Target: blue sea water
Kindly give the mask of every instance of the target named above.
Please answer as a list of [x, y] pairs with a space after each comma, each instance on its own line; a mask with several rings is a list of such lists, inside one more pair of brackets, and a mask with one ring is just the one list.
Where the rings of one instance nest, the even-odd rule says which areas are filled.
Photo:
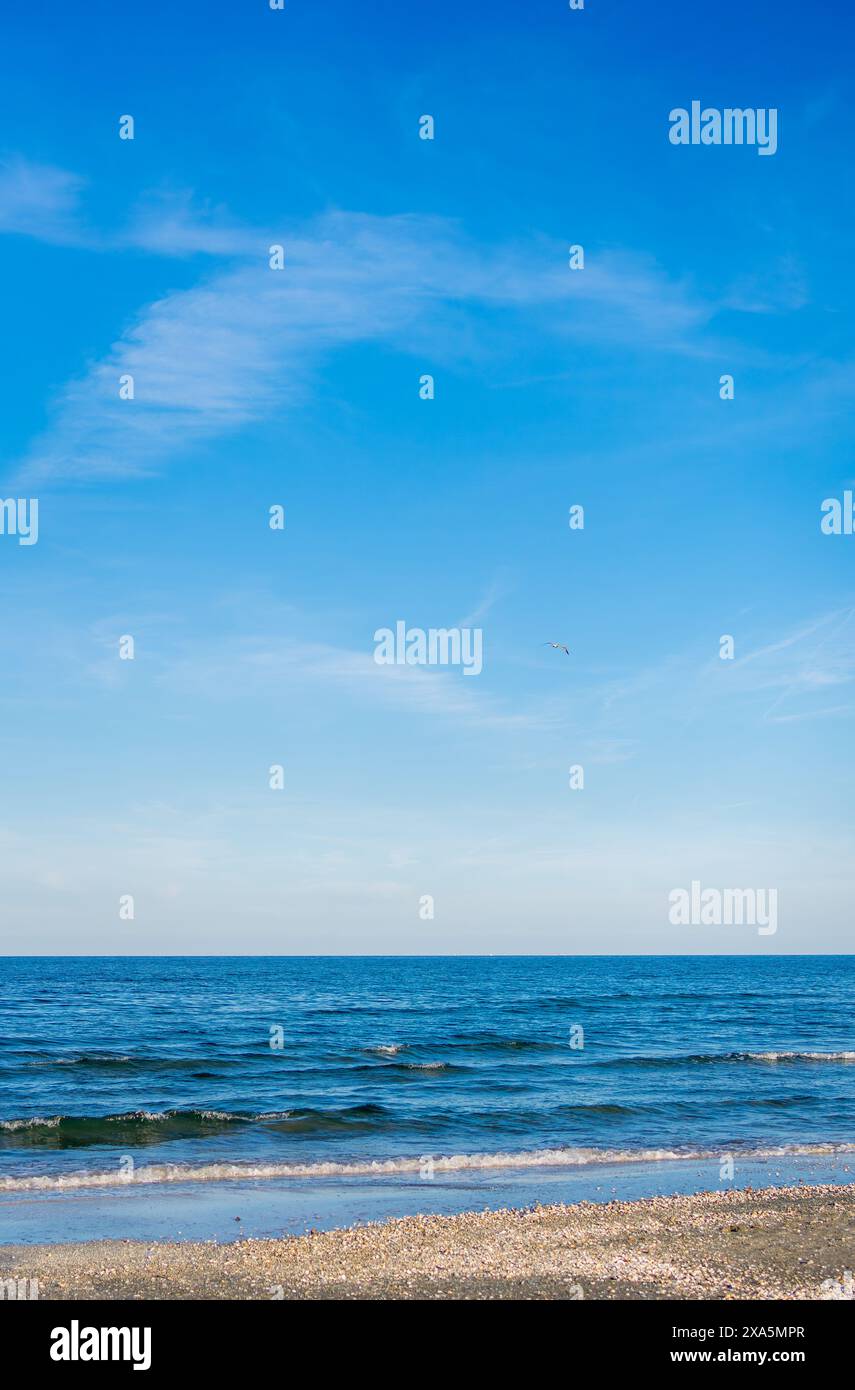
[[[346, 1191], [359, 1192], [358, 1214], [459, 1208], [466, 1195], [563, 1198], [557, 1182], [583, 1196], [637, 1192], [642, 1169], [648, 1191], [687, 1184], [673, 1176], [690, 1164], [693, 1186], [719, 1187], [726, 1155], [743, 1178], [769, 1162], [784, 1173], [803, 1160], [817, 1176], [850, 1182], [855, 1149], [855, 957], [85, 958], [5, 958], [0, 966], [0, 1239], [176, 1232], [205, 1184], [219, 1224], [238, 1184], [247, 1208], [263, 1207], [262, 1230], [325, 1221]], [[121, 1200], [121, 1217], [100, 1227], [91, 1197]], [[187, 1223], [185, 1233], [205, 1234], [207, 1217]], [[155, 1193], [161, 1216], [151, 1224]]]

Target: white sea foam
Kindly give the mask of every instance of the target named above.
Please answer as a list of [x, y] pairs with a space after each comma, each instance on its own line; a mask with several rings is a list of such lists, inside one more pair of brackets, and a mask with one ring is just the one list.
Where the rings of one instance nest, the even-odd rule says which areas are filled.
[[10, 1132], [25, 1130], [39, 1126], [51, 1128], [59, 1127], [62, 1116], [53, 1116], [47, 1117], [35, 1116], [27, 1118], [20, 1118], [7, 1121], [0, 1121], [0, 1129]]
[[751, 1061], [816, 1061], [849, 1062], [855, 1061], [855, 1051], [823, 1052], [797, 1051], [768, 1051], [770, 1052], [747, 1053], [743, 1055]]
[[[115, 1188], [143, 1184], [367, 1177], [392, 1177], [420, 1172], [423, 1162], [422, 1157], [403, 1157], [384, 1160], [345, 1162], [330, 1161], [299, 1164], [215, 1163], [194, 1165], [176, 1164], [137, 1165], [132, 1175], [124, 1179], [115, 1172], [78, 1172], [28, 1177], [7, 1177], [0, 1179], [0, 1191], [12, 1192]], [[570, 1168], [594, 1165], [688, 1161], [720, 1162], [721, 1149], [656, 1149], [634, 1150], [578, 1148], [560, 1148], [517, 1153], [505, 1152], [453, 1155], [433, 1157], [433, 1174], [470, 1170], [552, 1168]], [[741, 1161], [810, 1156], [820, 1157], [855, 1155], [855, 1144], [831, 1143], [759, 1147], [738, 1153]]]

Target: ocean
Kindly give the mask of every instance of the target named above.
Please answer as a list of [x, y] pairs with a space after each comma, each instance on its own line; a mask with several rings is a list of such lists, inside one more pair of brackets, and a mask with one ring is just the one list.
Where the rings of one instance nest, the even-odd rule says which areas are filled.
[[854, 957], [4, 958], [0, 965], [0, 1240], [81, 1239], [97, 1235], [234, 1238], [411, 1212], [615, 1196], [793, 1180], [851, 1182], [855, 1168]]

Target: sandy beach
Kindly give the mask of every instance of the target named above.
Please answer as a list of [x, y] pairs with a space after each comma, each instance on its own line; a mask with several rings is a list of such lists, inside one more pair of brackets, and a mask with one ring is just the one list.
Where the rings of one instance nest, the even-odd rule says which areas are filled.
[[445, 1217], [418, 1216], [350, 1229], [271, 1240], [245, 1240], [230, 1244], [190, 1243], [145, 1244], [128, 1240], [65, 1245], [0, 1247], [0, 1279], [38, 1279], [40, 1299], [678, 1299], [823, 1299], [837, 1296], [846, 1271], [855, 1271], [855, 1206], [852, 1187], [827, 1186], [721, 1192], [603, 1204], [556, 1205]]

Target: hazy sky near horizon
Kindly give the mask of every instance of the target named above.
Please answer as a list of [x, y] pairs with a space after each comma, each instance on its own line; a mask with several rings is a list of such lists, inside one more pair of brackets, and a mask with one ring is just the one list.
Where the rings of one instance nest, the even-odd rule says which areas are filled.
[[[851, 12], [841, 2], [680, 4], [673, 0], [450, 4], [222, 3], [69, 6], [51, 1], [4, 17], [0, 214], [5, 330], [2, 337], [3, 498], [39, 498], [38, 544], [0, 534], [3, 607], [0, 953], [23, 954], [849, 952], [852, 943], [855, 536], [821, 534], [821, 502], [855, 487], [853, 448]], [[480, 627], [485, 669], [377, 666], [373, 633], [403, 620], [411, 627]], [[778, 890], [778, 930], [670, 924], [668, 894], [691, 884]], [[778, 109], [778, 150], [670, 144], [669, 111], [704, 106]], [[569, 245], [584, 245], [585, 270], [568, 269]], [[285, 246], [285, 270], [269, 269], [270, 245]], [[119, 377], [134, 375], [135, 400], [119, 400]], [[285, 531], [269, 529], [271, 505], [285, 507]], [[584, 531], [568, 528], [571, 506], [585, 507]], [[121, 896], [134, 896], [134, 920], [118, 920]], [[721, 374], [733, 374], [734, 400], [719, 399]], [[134, 636], [134, 660], [119, 660], [121, 635]], [[570, 765], [584, 767], [584, 790], [569, 789]], [[418, 138], [422, 115], [435, 117], [435, 139]], [[435, 377], [435, 400], [418, 395], [424, 373]], [[734, 660], [719, 659], [722, 635], [734, 636]], [[124, 114], [134, 115], [134, 140], [118, 138]], [[273, 764], [285, 769], [281, 792], [267, 782]]]

